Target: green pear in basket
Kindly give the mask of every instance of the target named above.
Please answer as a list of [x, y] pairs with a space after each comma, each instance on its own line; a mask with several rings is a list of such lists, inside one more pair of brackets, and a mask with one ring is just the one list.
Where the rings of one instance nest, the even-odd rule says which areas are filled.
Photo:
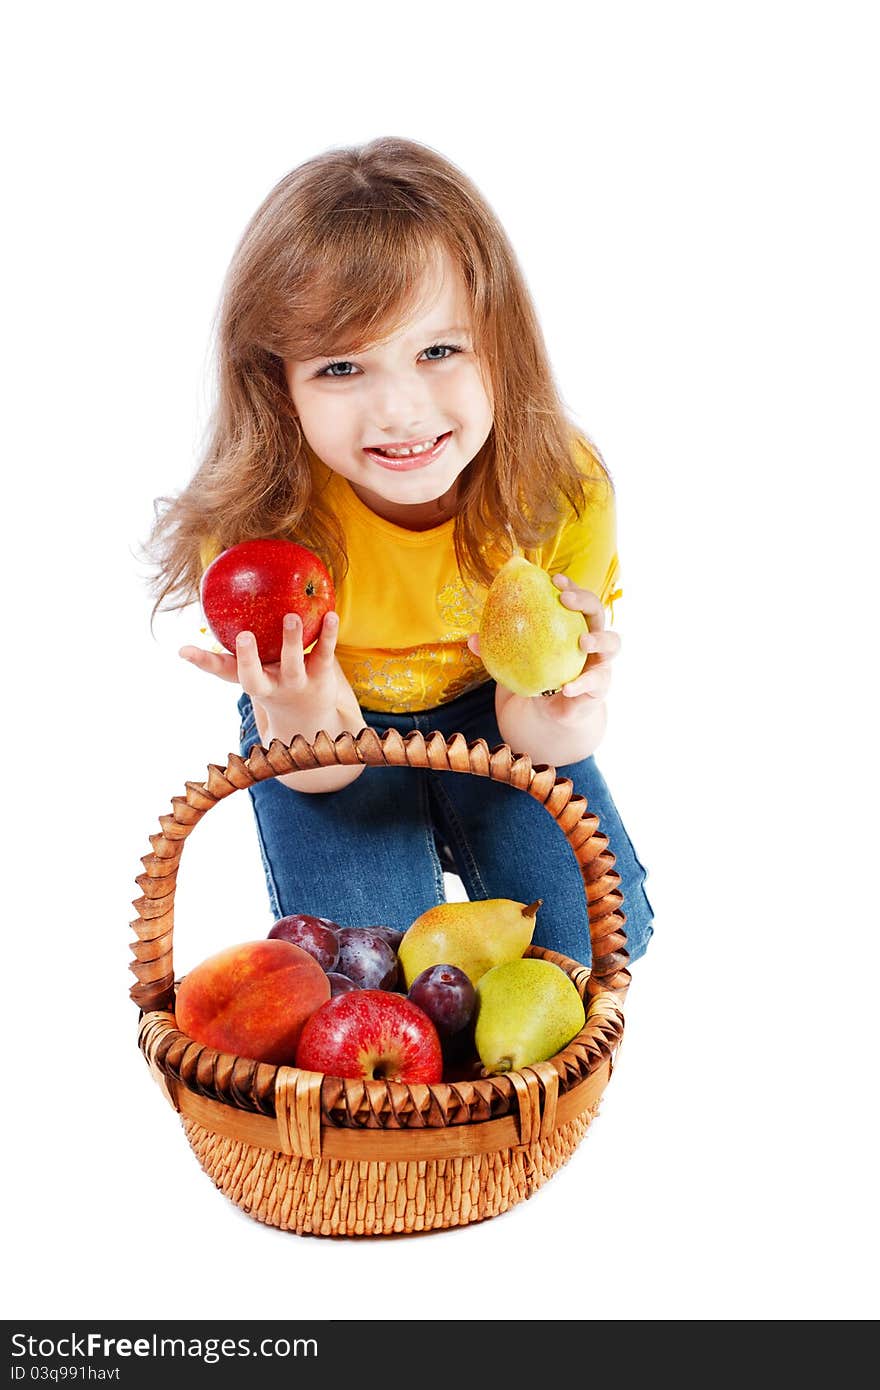
[[502, 962], [521, 957], [532, 940], [540, 899], [528, 905], [512, 900], [501, 898], [460, 902], [445, 902], [428, 909], [413, 922], [404, 934], [397, 949], [407, 988], [423, 970], [438, 964], [452, 965], [463, 971], [475, 986], [486, 971]]
[[581, 996], [569, 976], [557, 964], [537, 958], [525, 958], [499, 964], [485, 973], [477, 985], [475, 1044], [486, 1075], [520, 1069], [548, 1059], [565, 1047], [584, 1027], [585, 1011]]

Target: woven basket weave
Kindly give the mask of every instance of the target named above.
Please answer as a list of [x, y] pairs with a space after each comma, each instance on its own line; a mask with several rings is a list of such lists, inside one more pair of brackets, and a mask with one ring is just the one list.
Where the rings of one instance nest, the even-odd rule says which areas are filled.
[[[246, 759], [232, 754], [226, 766], [210, 765], [204, 782], [187, 782], [185, 795], [172, 798], [172, 813], [159, 817], [161, 831], [149, 837], [153, 852], [143, 856], [135, 931], [132, 998], [141, 1008], [139, 1043], [158, 1085], [177, 1112], [199, 1162], [218, 1188], [254, 1219], [297, 1234], [376, 1235], [447, 1228], [493, 1217], [528, 1197], [570, 1158], [597, 1110], [623, 1033], [622, 1003], [630, 981], [622, 896], [607, 838], [569, 780], [502, 745], [490, 750], [484, 739], [467, 742], [463, 735], [378, 733], [366, 728], [356, 736], [319, 733], [311, 743], [300, 737], [253, 748]], [[552, 1059], [518, 1071], [481, 1079], [424, 1084], [344, 1079], [219, 1053], [177, 1030], [172, 946], [176, 876], [185, 841], [205, 813], [232, 792], [279, 775], [323, 766], [360, 764], [455, 771], [508, 783], [539, 800], [564, 833], [581, 869], [588, 904], [593, 958], [592, 971], [565, 956], [532, 945], [525, 954], [554, 961], [571, 977], [586, 1004], [586, 1026]]]

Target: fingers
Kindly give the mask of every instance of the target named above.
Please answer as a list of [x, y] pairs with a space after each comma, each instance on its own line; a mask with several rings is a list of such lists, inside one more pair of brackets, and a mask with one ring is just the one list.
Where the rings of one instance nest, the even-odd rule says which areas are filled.
[[605, 610], [599, 597], [592, 591], [578, 587], [565, 574], [557, 574], [553, 576], [554, 584], [561, 589], [560, 600], [566, 607], [583, 613], [590, 631], [599, 631], [605, 628]]
[[475, 656], [480, 657], [480, 650], [479, 637], [477, 633], [474, 633], [469, 636], [466, 644], [468, 648]]
[[609, 692], [611, 676], [610, 663], [619, 652], [621, 644], [619, 635], [614, 632], [604, 629], [600, 631], [584, 633], [579, 639], [580, 649], [587, 654], [584, 670], [577, 678], [563, 687], [561, 692], [568, 698], [584, 695], [603, 700]]
[[284, 616], [281, 654], [278, 663], [266, 668], [261, 664], [256, 641], [252, 632], [242, 631], [236, 640], [237, 678], [243, 689], [253, 697], [268, 699], [284, 699], [286, 694], [302, 690], [310, 678], [321, 677], [334, 670], [334, 656], [338, 632], [339, 618], [334, 611], [325, 615], [319, 635], [306, 655], [302, 643], [303, 629], [302, 620], [297, 613], [289, 613]]
[[609, 691], [611, 680], [611, 670], [609, 666], [602, 664], [584, 670], [575, 680], [564, 685], [561, 692], [566, 698], [572, 698], [584, 696], [599, 700], [605, 699]]
[[179, 655], [191, 664], [203, 671], [230, 682], [239, 682], [235, 657], [229, 654], [214, 653], [193, 645], [185, 645], [179, 649]]
[[614, 631], [603, 629], [599, 631], [584, 633], [579, 639], [579, 646], [583, 652], [595, 655], [597, 654], [608, 660], [612, 659], [619, 653], [621, 642], [619, 635]]
[[279, 677], [282, 685], [301, 683], [305, 676], [305, 662], [302, 638], [303, 627], [301, 619], [297, 613], [289, 613], [284, 616], [282, 644], [280, 659]]
[[317, 697], [321, 690], [326, 694], [326, 679], [336, 680], [335, 652], [340, 619], [334, 611], [325, 615], [319, 635], [307, 654], [303, 651], [303, 622], [297, 613], [284, 615], [281, 653], [278, 662], [263, 666], [254, 634], [246, 629], [237, 635], [235, 654], [216, 654], [191, 645], [180, 648], [180, 655], [198, 668], [232, 682], [237, 682], [256, 704], [261, 701], [275, 710], [289, 710], [292, 702], [301, 701], [311, 689]]
[[256, 639], [253, 633], [245, 630], [239, 633], [236, 640], [237, 678], [243, 690], [252, 696], [268, 695], [272, 688], [272, 683], [267, 676], [260, 660]]
[[338, 614], [331, 610], [324, 615], [320, 632], [318, 638], [310, 652], [309, 668], [316, 674], [321, 675], [334, 668], [334, 658], [339, 626]]

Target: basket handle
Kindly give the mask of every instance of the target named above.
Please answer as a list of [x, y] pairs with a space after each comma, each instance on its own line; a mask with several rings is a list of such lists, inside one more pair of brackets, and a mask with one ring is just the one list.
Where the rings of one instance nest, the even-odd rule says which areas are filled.
[[185, 840], [207, 811], [230, 794], [276, 776], [333, 765], [403, 766], [467, 773], [510, 784], [537, 799], [560, 826], [578, 861], [585, 887], [592, 945], [592, 978], [597, 984], [624, 995], [630, 982], [622, 892], [606, 836], [599, 831], [599, 818], [589, 811], [586, 798], [574, 794], [573, 783], [547, 764], [533, 765], [530, 758], [502, 744], [490, 750], [484, 738], [468, 742], [460, 732], [446, 738], [442, 733], [413, 731], [404, 738], [396, 729], [380, 734], [366, 726], [356, 735], [346, 732], [333, 739], [321, 730], [312, 742], [297, 734], [288, 745], [275, 738], [267, 748], [257, 744], [245, 759], [232, 753], [225, 767], [210, 763], [205, 782], [187, 782], [185, 795], [172, 797], [172, 812], [159, 817], [161, 831], [149, 837], [153, 851], [141, 858], [145, 871], [135, 879], [143, 895], [132, 902], [138, 916], [130, 923], [138, 938], [130, 945], [135, 959], [129, 968], [138, 979], [129, 994], [143, 1011], [174, 1009], [173, 927], [176, 878]]

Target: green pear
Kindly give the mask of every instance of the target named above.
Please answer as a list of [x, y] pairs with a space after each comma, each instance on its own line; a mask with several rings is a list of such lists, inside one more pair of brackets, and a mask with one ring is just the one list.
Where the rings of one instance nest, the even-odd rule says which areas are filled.
[[475, 1044], [486, 1075], [516, 1070], [548, 1059], [565, 1047], [584, 1026], [586, 1016], [582, 999], [570, 977], [558, 966], [550, 961], [529, 957], [500, 964], [485, 973], [476, 986], [475, 1027]]
[[586, 658], [579, 646], [579, 637], [588, 630], [584, 614], [561, 604], [561, 593], [547, 571], [520, 556], [513, 556], [498, 570], [488, 591], [479, 625], [480, 656], [489, 673], [497, 683], [521, 696], [551, 695], [582, 672]]
[[404, 933], [397, 950], [407, 989], [422, 971], [436, 964], [453, 965], [462, 970], [475, 986], [484, 973], [500, 963], [520, 958], [532, 939], [537, 911], [542, 899], [527, 905], [513, 900], [498, 899], [440, 903], [421, 914]]

